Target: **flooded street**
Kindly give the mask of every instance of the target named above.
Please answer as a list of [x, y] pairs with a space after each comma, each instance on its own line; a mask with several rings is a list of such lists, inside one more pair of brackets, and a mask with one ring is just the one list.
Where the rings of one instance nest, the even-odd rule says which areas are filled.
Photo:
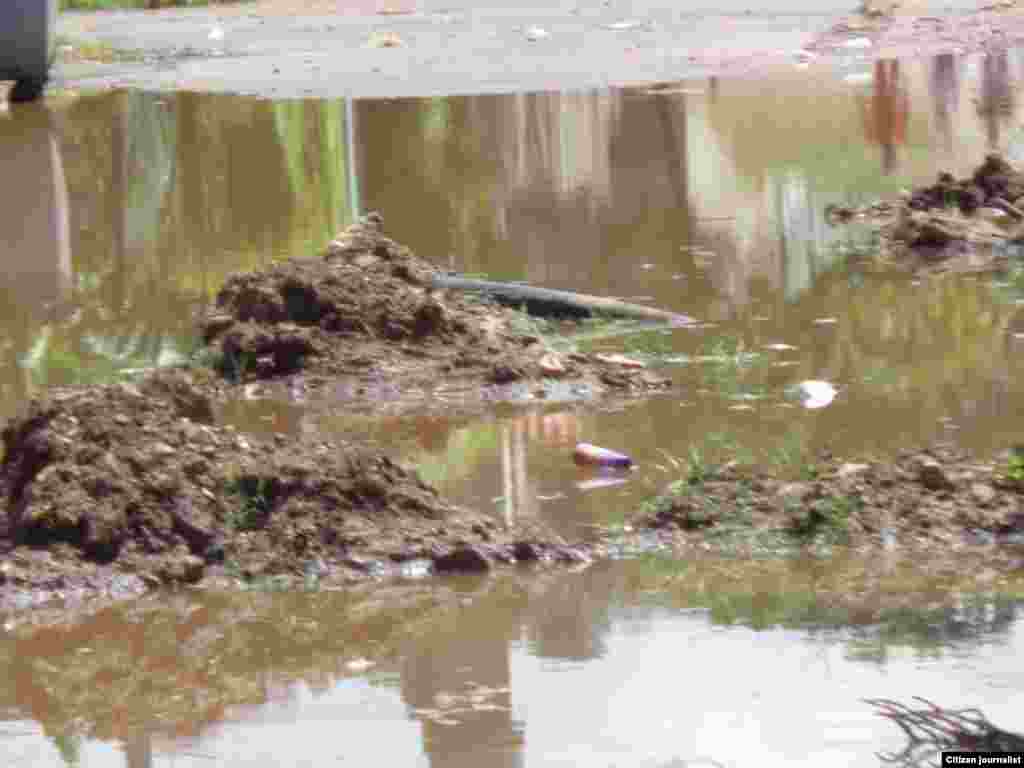
[[[381, 210], [395, 239], [448, 270], [624, 299], [691, 315], [698, 326], [579, 341], [580, 348], [626, 353], [674, 380], [667, 394], [585, 406], [567, 392], [502, 404], [479, 417], [450, 415], [460, 393], [383, 391], [373, 413], [349, 404], [343, 381], [327, 394], [238, 397], [222, 405], [217, 416], [244, 432], [364, 437], [410, 462], [450, 500], [510, 520], [537, 518], [569, 537], [598, 524], [616, 524], [669, 482], [677, 462], [757, 461], [799, 474], [820, 450], [885, 454], [943, 439], [985, 456], [1024, 439], [1024, 291], [1015, 276], [946, 275], [920, 279], [878, 274], [857, 258], [873, 248], [868, 232], [825, 223], [824, 206], [889, 198], [944, 171], [965, 175], [992, 149], [1024, 161], [1018, 84], [1024, 75], [1024, 50], [872, 63], [860, 56], [763, 80], [702, 79], [643, 89], [389, 100], [285, 100], [125, 91], [67, 95], [0, 113], [0, 161], [20, 182], [0, 189], [0, 421], [51, 386], [105, 381], [189, 359], [199, 345], [195, 325], [228, 275], [289, 256], [316, 255], [337, 231], [367, 211]], [[349, 591], [190, 593], [151, 596], [43, 627], [24, 615], [0, 623], [0, 752], [6, 765], [155, 766], [363, 765], [644, 767], [875, 764], [877, 751], [904, 749], [903, 735], [862, 699], [924, 697], [948, 707], [978, 706], [1003, 729], [1024, 730], [1022, 583], [1002, 581], [975, 561], [960, 574], [899, 560], [671, 561], [652, 555], [593, 564], [575, 572], [508, 571], [483, 579], [410, 580]], [[625, 452], [639, 466], [613, 478], [574, 467], [570, 451], [581, 440]], [[839, 394], [822, 408], [802, 408], [791, 390], [806, 379], [830, 382]]]

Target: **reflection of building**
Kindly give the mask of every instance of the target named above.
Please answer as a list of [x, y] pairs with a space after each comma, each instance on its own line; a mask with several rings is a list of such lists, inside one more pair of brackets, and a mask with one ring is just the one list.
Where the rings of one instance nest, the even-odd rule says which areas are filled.
[[471, 595], [443, 627], [411, 643], [403, 663], [401, 685], [402, 695], [408, 707], [432, 714], [421, 716], [424, 752], [429, 756], [431, 768], [480, 768], [517, 768], [522, 765], [523, 727], [512, 717], [509, 645], [518, 636], [520, 616], [525, 606], [526, 595], [519, 593], [498, 601], [489, 595], [476, 602]]
[[605, 638], [611, 630], [610, 612], [614, 595], [622, 590], [622, 568], [609, 561], [576, 573], [559, 573], [542, 589], [531, 590], [532, 594], [510, 587], [499, 587], [476, 598], [468, 589], [462, 606], [441, 626], [410, 644], [402, 671], [402, 694], [407, 706], [416, 710], [423, 727], [423, 747], [432, 767], [463, 768], [522, 766], [526, 737], [523, 724], [511, 717], [512, 688], [515, 684], [509, 665], [511, 644], [520, 641], [524, 630], [533, 656], [558, 660], [585, 661], [605, 655]]
[[610, 609], [613, 595], [620, 586], [622, 571], [611, 561], [592, 565], [582, 573], [566, 575], [552, 582], [548, 589], [534, 598], [529, 605], [530, 618], [527, 627], [532, 652], [539, 657], [583, 661], [599, 658], [605, 654], [605, 639], [611, 630]]

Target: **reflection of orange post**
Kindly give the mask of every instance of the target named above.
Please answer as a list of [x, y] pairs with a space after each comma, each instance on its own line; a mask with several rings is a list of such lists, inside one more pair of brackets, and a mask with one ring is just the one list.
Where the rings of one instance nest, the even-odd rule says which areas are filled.
[[900, 82], [899, 62], [895, 60], [880, 60], [875, 63], [873, 92], [870, 105], [864, 105], [864, 126], [865, 138], [870, 142], [879, 144], [882, 148], [882, 165], [884, 173], [889, 173], [896, 169], [896, 146], [905, 143], [909, 109], [909, 99]]

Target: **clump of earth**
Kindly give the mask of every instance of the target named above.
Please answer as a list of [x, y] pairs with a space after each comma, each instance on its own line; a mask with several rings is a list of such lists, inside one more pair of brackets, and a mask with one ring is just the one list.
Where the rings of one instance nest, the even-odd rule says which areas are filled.
[[[268, 269], [231, 277], [218, 295], [218, 314], [205, 319], [201, 329], [219, 373], [200, 365], [153, 373], [134, 382], [51, 390], [4, 426], [0, 470], [0, 607], [31, 605], [51, 596], [128, 596], [159, 586], [255, 583], [277, 578], [292, 583], [348, 583], [414, 566], [436, 571], [483, 571], [512, 562], [579, 562], [623, 543], [604, 534], [570, 545], [537, 522], [502, 524], [490, 516], [451, 505], [411, 469], [364, 445], [309, 436], [252, 437], [216, 423], [216, 396], [277, 378], [312, 385], [348, 376], [409, 387], [454, 380], [480, 390], [517, 380], [540, 388], [549, 377], [577, 380], [602, 390], [644, 392], [662, 388], [665, 382], [624, 357], [555, 353], [538, 336], [515, 329], [520, 313], [457, 293], [446, 295], [430, 288], [434, 267], [383, 235], [372, 218], [349, 229], [331, 243], [324, 258], [285, 261]], [[646, 541], [711, 543], [723, 532], [870, 547], [894, 541], [947, 545], [973, 537], [983, 544], [1010, 540], [1023, 529], [1024, 458], [986, 464], [941, 451], [905, 457], [896, 463], [822, 461], [811, 479], [793, 482], [731, 466], [687, 477], [641, 513], [632, 528]]]
[[493, 398], [494, 388], [513, 384], [530, 389], [532, 396], [545, 397], [547, 382], [571, 383], [593, 395], [610, 392], [640, 393], [668, 388], [669, 380], [609, 356], [556, 352], [539, 333], [531, 332], [525, 314], [467, 294], [434, 290], [431, 278], [439, 270], [381, 232], [381, 217], [373, 215], [349, 228], [330, 243], [323, 258], [287, 260], [260, 271], [231, 276], [217, 296], [217, 313], [203, 321], [203, 333], [217, 367], [229, 381], [240, 384], [289, 379], [293, 387], [316, 388], [340, 380], [355, 381], [354, 394], [369, 397], [379, 387], [393, 385], [404, 390], [431, 390], [440, 381]]
[[98, 593], [132, 594], [153, 586], [257, 580], [274, 577], [346, 582], [381, 573], [408, 561], [426, 561], [436, 570], [486, 570], [500, 562], [577, 559], [583, 556], [541, 527], [505, 527], [488, 516], [450, 506], [412, 470], [375, 451], [342, 442], [251, 438], [212, 423], [212, 405], [186, 372], [170, 371], [133, 383], [58, 390], [31, 404], [25, 416], [11, 421], [2, 432], [4, 459], [0, 469], [0, 493], [6, 513], [0, 524], [0, 603], [17, 605], [48, 596]]
[[969, 177], [958, 179], [948, 172], [940, 173], [935, 184], [918, 188], [905, 194], [899, 202], [878, 202], [860, 209], [831, 205], [825, 211], [827, 220], [834, 225], [862, 219], [875, 227], [881, 236], [880, 258], [892, 264], [918, 272], [961, 271], [997, 271], [1006, 267], [1007, 245], [1024, 243], [1024, 175], [999, 155], [990, 154]]
[[938, 445], [923, 451], [906, 451], [894, 459], [853, 461], [827, 455], [803, 468], [801, 479], [784, 479], [777, 473], [732, 464], [711, 468], [675, 482], [638, 517], [638, 526], [671, 532], [676, 542], [755, 550], [839, 545], [857, 548], [927, 548], [951, 551], [974, 545], [993, 547], [1014, 568], [1024, 569], [1024, 462], [1014, 450], [992, 461], [979, 461], [951, 447]]

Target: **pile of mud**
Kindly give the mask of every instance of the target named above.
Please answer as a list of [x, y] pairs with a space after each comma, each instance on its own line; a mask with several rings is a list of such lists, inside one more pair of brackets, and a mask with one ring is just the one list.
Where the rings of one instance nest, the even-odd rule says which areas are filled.
[[557, 353], [538, 334], [513, 330], [525, 318], [520, 312], [459, 293], [433, 290], [430, 279], [438, 270], [383, 234], [379, 215], [372, 214], [332, 240], [323, 258], [286, 260], [265, 270], [231, 276], [216, 298], [217, 313], [203, 321], [203, 338], [213, 348], [212, 360], [228, 381], [238, 383], [284, 378], [300, 373], [303, 384], [316, 386], [342, 378], [382, 384], [395, 383], [402, 389], [431, 389], [441, 382], [462, 388], [522, 383], [542, 392], [544, 379], [585, 382], [594, 394], [610, 391], [640, 392], [667, 388], [669, 380], [592, 355]]
[[999, 155], [990, 154], [969, 178], [958, 179], [946, 172], [940, 174], [935, 184], [915, 189], [897, 203], [879, 203], [859, 209], [831, 205], [826, 208], [826, 217], [832, 225], [862, 218], [877, 226], [883, 237], [883, 248], [904, 265], [913, 268], [967, 269], [973, 271], [999, 269], [1004, 266], [1005, 252], [992, 246], [1024, 242], [1024, 175]]
[[[776, 548], [787, 545], [838, 545], [866, 548], [898, 546], [956, 548], [972, 545], [1001, 545], [1010, 556], [1015, 547], [1024, 555], [1024, 481], [1013, 468], [1020, 464], [1009, 454], [1000, 461], [979, 462], [949, 447], [935, 446], [923, 452], [905, 452], [893, 460], [855, 462], [828, 457], [804, 469], [806, 479], [790, 482], [752, 468], [729, 465], [691, 476], [670, 486], [637, 520], [641, 527], [672, 530], [680, 541], [719, 542], [728, 547]], [[1024, 567], [1023, 559], [1015, 567]]]
[[417, 474], [370, 450], [338, 442], [296, 441], [280, 436], [268, 442], [239, 435], [231, 428], [213, 426], [211, 403], [194, 388], [186, 372], [158, 373], [142, 382], [59, 391], [32, 403], [24, 417], [12, 420], [1, 433], [5, 454], [0, 470], [0, 493], [6, 513], [0, 520], [0, 589], [22, 602], [44, 594], [141, 591], [147, 586], [201, 582], [223, 576], [247, 581], [277, 575], [343, 582], [383, 572], [395, 564], [423, 558], [437, 570], [485, 570], [499, 561], [579, 558], [556, 537], [539, 530], [508, 530], [486, 516], [463, 511], [444, 502]]

